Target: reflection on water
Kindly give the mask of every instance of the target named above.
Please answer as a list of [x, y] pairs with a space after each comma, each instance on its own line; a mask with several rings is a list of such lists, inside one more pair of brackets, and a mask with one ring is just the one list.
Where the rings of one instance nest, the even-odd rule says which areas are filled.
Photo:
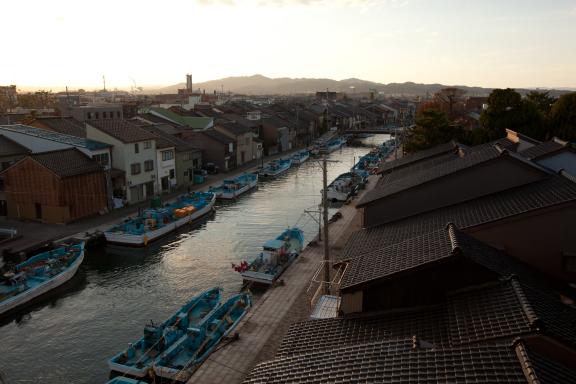
[[[1, 346], [0, 369], [7, 377], [8, 382], [77, 383], [103, 383], [108, 376], [107, 359], [141, 335], [143, 325], [151, 320], [163, 321], [193, 295], [213, 286], [221, 286], [224, 290], [224, 297], [240, 289], [243, 280], [231, 267], [231, 263], [248, 260], [258, 253], [263, 242], [278, 235], [285, 227], [297, 225], [304, 230], [308, 242], [318, 233], [318, 224], [302, 211], [317, 209], [320, 199], [322, 171], [317, 161], [309, 161], [276, 179], [259, 183], [258, 189], [232, 202], [217, 203], [216, 212], [195, 226], [186, 228], [159, 241], [144, 249], [102, 248], [88, 252], [78, 275], [57, 294], [46, 298], [4, 323], [0, 329]], [[331, 154], [328, 170], [329, 180], [348, 170], [359, 157], [367, 152], [370, 148], [344, 148]], [[385, 136], [367, 139], [381, 144]], [[337, 211], [333, 208], [330, 215]]]

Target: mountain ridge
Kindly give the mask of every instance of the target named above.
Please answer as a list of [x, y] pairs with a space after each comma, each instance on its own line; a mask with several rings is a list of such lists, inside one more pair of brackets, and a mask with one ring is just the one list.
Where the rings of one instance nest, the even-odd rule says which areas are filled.
[[[258, 74], [247, 76], [235, 76], [193, 84], [195, 92], [199, 89], [208, 93], [219, 92], [223, 91], [250, 95], [267, 95], [278, 94], [282, 95], [295, 94], [310, 94], [328, 89], [330, 91], [352, 93], [367, 93], [373, 90], [381, 94], [388, 95], [422, 96], [431, 95], [445, 87], [455, 87], [465, 90], [468, 96], [486, 96], [495, 88], [488, 88], [476, 86], [446, 85], [435, 83], [428, 84], [411, 82], [385, 84], [356, 78], [337, 80], [325, 78], [293, 78], [287, 77], [271, 78]], [[161, 93], [176, 93], [178, 89], [185, 88], [185, 82], [157, 89]], [[570, 91], [560, 89], [550, 89], [551, 95], [557, 96]], [[534, 89], [515, 89], [523, 95]]]

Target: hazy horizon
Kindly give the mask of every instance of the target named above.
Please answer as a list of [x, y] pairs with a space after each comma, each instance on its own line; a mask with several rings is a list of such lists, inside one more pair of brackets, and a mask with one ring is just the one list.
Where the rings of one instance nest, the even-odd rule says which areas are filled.
[[576, 88], [576, 50], [570, 48], [576, 35], [576, 2], [569, 0], [549, 2], [530, 1], [482, 2], [448, 0], [432, 2], [421, 0], [199, 0], [164, 5], [153, 0], [113, 2], [109, 0], [80, 3], [68, 0], [41, 1], [24, 0], [8, 2], [3, 8], [10, 17], [4, 21], [5, 30], [14, 32], [14, 38], [5, 40], [3, 51], [10, 54], [0, 73], [0, 85], [16, 84], [22, 90], [80, 88], [90, 90], [102, 88], [102, 75], [106, 76], [106, 88], [130, 90], [133, 85], [150, 89], [166, 87], [183, 82], [185, 73], [193, 73], [195, 83], [228, 77], [260, 74], [269, 77], [348, 79], [355, 78], [381, 83], [434, 83], [492, 88]]

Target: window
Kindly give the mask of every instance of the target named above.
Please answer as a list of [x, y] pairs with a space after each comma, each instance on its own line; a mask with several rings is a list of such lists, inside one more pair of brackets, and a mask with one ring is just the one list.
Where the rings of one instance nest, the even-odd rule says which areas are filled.
[[150, 149], [151, 147], [151, 141], [147, 140], [149, 141], [145, 141], [144, 144], [144, 149]]
[[133, 163], [135, 164], [131, 164], [131, 174], [133, 175], [140, 174], [141, 172], [141, 167], [140, 163]]
[[169, 173], [169, 177], [170, 179], [174, 179], [175, 175], [175, 171], [174, 169], [170, 169]]
[[[117, 118], [121, 118], [121, 112], [119, 111], [117, 111]], [[110, 113], [113, 114], [113, 112]]]
[[99, 154], [93, 155], [93, 159], [103, 166], [108, 166], [109, 164], [109, 154], [107, 153], [101, 153], [103, 154]]
[[99, 118], [99, 112], [95, 112], [95, 119], [98, 120]]
[[88, 120], [91, 120], [92, 118], [92, 114], [91, 112], [87, 112], [86, 116]]
[[166, 151], [162, 151], [162, 160], [165, 161], [166, 161], [174, 159], [174, 153], [172, 150], [168, 150]]
[[154, 165], [153, 160], [146, 160], [144, 163], [144, 168], [146, 172], [152, 171], [154, 169]]
[[102, 112], [102, 117], [103, 119], [107, 119], [107, 112], [105, 111]]
[[134, 149], [135, 153], [139, 153], [139, 144], [137, 143], [134, 144]]
[[193, 154], [192, 152], [189, 152], [185, 153], [184, 157], [184, 161], [189, 161], [193, 159]]

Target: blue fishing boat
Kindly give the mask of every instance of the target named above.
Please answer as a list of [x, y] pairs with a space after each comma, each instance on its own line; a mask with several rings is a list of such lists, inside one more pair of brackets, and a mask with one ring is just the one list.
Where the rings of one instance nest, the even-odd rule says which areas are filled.
[[210, 187], [209, 192], [214, 193], [218, 199], [233, 199], [253, 188], [257, 185], [258, 181], [258, 174], [254, 173], [246, 173], [232, 179], [227, 179], [222, 182], [223, 183], [216, 187]]
[[264, 167], [260, 170], [259, 174], [263, 177], [273, 177], [277, 176], [282, 173], [286, 172], [291, 167], [292, 161], [291, 159], [277, 159], [279, 160], [274, 160], [264, 165]]
[[338, 149], [342, 147], [346, 142], [346, 140], [340, 137], [336, 137], [328, 141], [320, 150], [320, 152], [329, 153], [333, 152]]
[[310, 156], [310, 152], [307, 150], [301, 150], [294, 154], [291, 159], [292, 161], [292, 165], [299, 165], [306, 161]]
[[203, 324], [195, 327], [188, 327], [186, 334], [162, 354], [154, 364], [154, 372], [156, 376], [182, 382], [188, 381], [195, 370], [212, 352], [219, 342], [235, 328], [251, 306], [251, 298], [249, 294], [235, 294], [214, 311]]
[[158, 325], [151, 323], [144, 328], [144, 336], [135, 343], [130, 343], [127, 349], [116, 355], [108, 361], [109, 368], [114, 372], [141, 378], [149, 374], [155, 360], [175, 342], [185, 335], [188, 328], [200, 326], [207, 320], [212, 312], [216, 309], [220, 302], [220, 288], [213, 288], [193, 298], [166, 321]]
[[304, 236], [303, 231], [295, 227], [287, 229], [275, 239], [265, 242], [263, 246], [263, 250], [251, 263], [243, 262], [239, 265], [233, 265], [234, 269], [241, 274], [245, 283], [268, 286], [272, 284], [296, 258], [300, 253], [303, 247], [304, 241]]
[[84, 250], [85, 242], [65, 244], [49, 251], [38, 254], [12, 268], [4, 269], [0, 278], [0, 316], [16, 308], [25, 304], [70, 280], [76, 273], [84, 258]]
[[130, 218], [121, 223], [115, 225], [104, 232], [107, 242], [127, 246], [145, 246], [149, 243], [173, 231], [182, 226], [193, 222], [212, 211], [216, 197], [215, 193], [207, 192], [195, 192], [182, 195], [177, 198], [175, 202], [168, 204], [161, 208], [152, 208], [144, 210], [141, 215], [134, 218]]

